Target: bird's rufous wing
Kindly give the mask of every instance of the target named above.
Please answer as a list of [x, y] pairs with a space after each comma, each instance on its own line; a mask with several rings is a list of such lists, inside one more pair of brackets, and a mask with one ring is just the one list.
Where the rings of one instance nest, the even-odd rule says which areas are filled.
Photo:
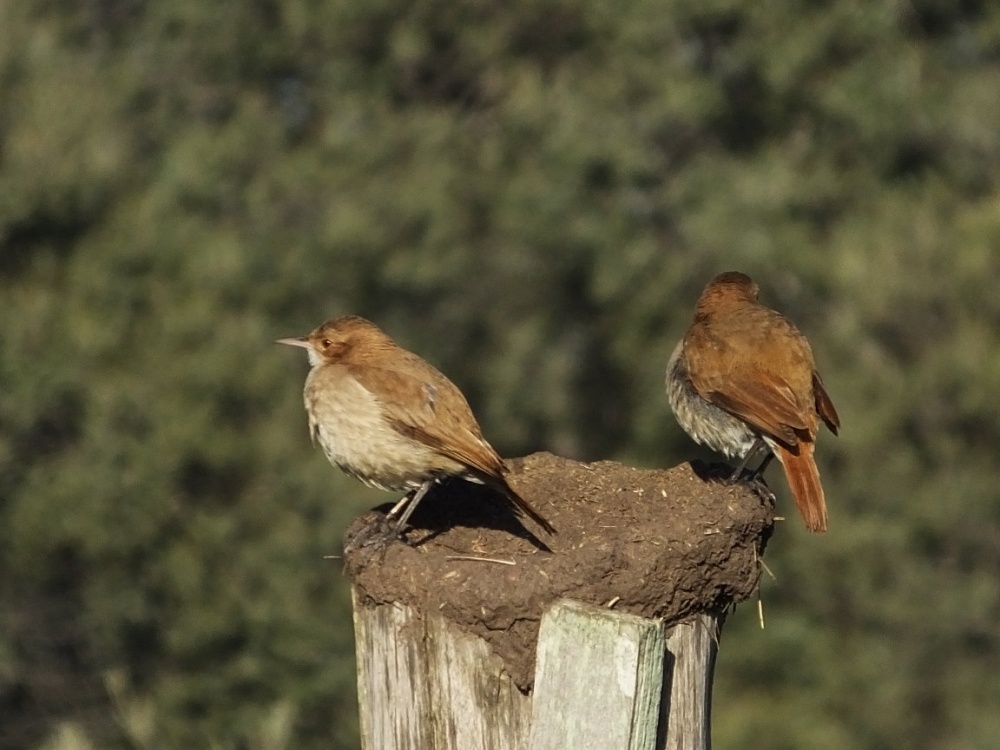
[[790, 393], [786, 383], [759, 375], [752, 380], [728, 382], [704, 394], [708, 401], [733, 414], [764, 433], [789, 446], [797, 445], [802, 430], [810, 433], [814, 431], [803, 417]]
[[[717, 341], [713, 347], [686, 348], [685, 356], [694, 360], [689, 362], [689, 378], [693, 387], [703, 398], [746, 422], [758, 430], [791, 447], [795, 446], [800, 438], [800, 431], [815, 434], [815, 421], [809, 419], [808, 411], [794, 384], [768, 366], [769, 358], [765, 356], [750, 358], [742, 357]], [[733, 363], [740, 361], [747, 363], [742, 367]]]
[[816, 406], [817, 412], [826, 424], [833, 434], [837, 435], [840, 427], [840, 419], [838, 414], [818, 372], [813, 371], [813, 389], [815, 394]]
[[441, 373], [422, 360], [414, 358], [406, 370], [371, 365], [349, 366], [350, 372], [359, 383], [376, 396], [383, 408], [386, 421], [399, 433], [431, 448], [446, 457], [488, 476], [501, 476], [503, 464], [501, 459], [482, 437], [479, 426], [466, 400], [457, 387]]

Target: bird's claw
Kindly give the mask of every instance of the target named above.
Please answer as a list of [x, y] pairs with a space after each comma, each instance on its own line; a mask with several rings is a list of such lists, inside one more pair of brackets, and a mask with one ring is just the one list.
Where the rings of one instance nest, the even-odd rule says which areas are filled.
[[379, 516], [363, 527], [353, 536], [345, 546], [344, 550], [345, 556], [355, 551], [370, 548], [375, 548], [369, 551], [384, 551], [390, 542], [403, 539], [401, 530], [385, 516]]
[[759, 471], [755, 471], [739, 468], [730, 473], [726, 483], [730, 485], [734, 485], [740, 483], [745, 484], [764, 502], [774, 503], [776, 500], [775, 496], [768, 486], [762, 475]]
[[764, 502], [773, 504], [777, 501], [774, 494], [760, 475], [748, 477], [747, 483], [756, 495]]

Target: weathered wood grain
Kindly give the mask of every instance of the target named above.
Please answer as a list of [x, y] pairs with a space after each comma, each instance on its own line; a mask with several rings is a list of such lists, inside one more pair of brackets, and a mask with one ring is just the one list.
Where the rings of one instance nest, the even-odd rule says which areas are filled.
[[435, 613], [423, 615], [404, 605], [361, 606], [355, 594], [354, 618], [357, 655], [362, 750], [524, 750], [530, 727], [531, 699], [516, 688], [500, 661], [483, 640], [459, 630]]
[[605, 750], [612, 748], [623, 750], [653, 750], [657, 736], [660, 698], [663, 685], [664, 629], [661, 622], [568, 600], [559, 600], [543, 616], [540, 629], [530, 750]]
[[720, 622], [712, 613], [699, 613], [671, 628], [666, 637], [666, 659], [664, 667], [664, 699], [662, 703], [660, 721], [661, 735], [657, 750], [711, 750], [710, 721], [712, 684], [717, 653]]

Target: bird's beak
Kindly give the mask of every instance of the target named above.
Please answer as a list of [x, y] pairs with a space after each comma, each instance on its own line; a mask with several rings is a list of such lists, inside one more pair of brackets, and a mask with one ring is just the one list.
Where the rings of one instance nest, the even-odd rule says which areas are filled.
[[308, 337], [295, 337], [293, 338], [282, 338], [275, 340], [275, 343], [286, 345], [295, 346], [308, 349], [309, 345]]

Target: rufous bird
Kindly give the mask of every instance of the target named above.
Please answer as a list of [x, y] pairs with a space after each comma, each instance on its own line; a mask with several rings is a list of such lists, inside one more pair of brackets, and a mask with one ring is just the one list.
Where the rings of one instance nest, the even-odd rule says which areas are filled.
[[398, 515], [394, 534], [401, 535], [412, 513], [435, 482], [450, 476], [486, 485], [508, 500], [517, 515], [527, 515], [549, 534], [556, 529], [517, 493], [505, 479], [505, 462], [485, 439], [465, 397], [449, 379], [422, 358], [402, 348], [372, 322], [358, 316], [348, 315], [326, 321], [305, 337], [277, 339], [277, 343], [300, 347], [307, 351], [311, 368], [305, 383], [304, 400], [311, 436], [322, 448], [331, 463], [368, 486], [407, 493], [388, 514], [390, 520]]
[[810, 531], [821, 532], [827, 530], [827, 508], [814, 453], [820, 419], [837, 435], [841, 421], [816, 368], [809, 342], [793, 323], [779, 313], [758, 303], [759, 287], [748, 275], [728, 271], [713, 278], [703, 291], [696, 305], [694, 320], [673, 351], [667, 367], [666, 386], [669, 402], [679, 424], [695, 441], [740, 462], [729, 481], [736, 481], [752, 458], [767, 450], [768, 454], [752, 476], [758, 478], [774, 455], [781, 462], [796, 505]]

